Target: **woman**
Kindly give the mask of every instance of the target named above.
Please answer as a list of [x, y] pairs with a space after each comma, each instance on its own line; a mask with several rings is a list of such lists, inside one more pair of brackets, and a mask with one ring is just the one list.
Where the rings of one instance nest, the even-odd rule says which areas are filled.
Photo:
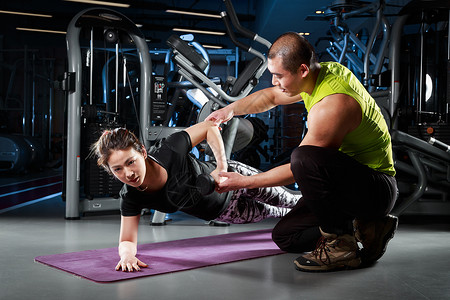
[[[138, 225], [142, 208], [154, 209], [161, 212], [172, 213], [179, 210], [205, 220], [216, 220], [235, 224], [242, 223], [257, 222], [270, 217], [281, 217], [287, 214], [301, 197], [300, 193], [290, 191], [283, 187], [244, 189], [223, 193], [215, 192], [207, 196], [200, 194], [195, 185], [196, 179], [200, 174], [211, 174], [216, 183], [227, 179], [219, 176], [221, 172], [226, 172], [228, 167], [245, 176], [256, 174], [257, 170], [241, 163], [226, 160], [223, 142], [217, 125], [207, 120], [176, 133], [161, 141], [147, 152], [143, 145], [132, 132], [122, 128], [106, 131], [92, 147], [98, 159], [98, 164], [125, 184], [120, 192], [121, 204], [121, 225], [119, 243], [119, 252], [120, 260], [115, 270], [130, 271], [139, 271], [141, 267], [147, 267], [146, 263], [136, 258]], [[189, 151], [205, 139], [213, 151], [215, 161], [206, 162], [197, 160]]]

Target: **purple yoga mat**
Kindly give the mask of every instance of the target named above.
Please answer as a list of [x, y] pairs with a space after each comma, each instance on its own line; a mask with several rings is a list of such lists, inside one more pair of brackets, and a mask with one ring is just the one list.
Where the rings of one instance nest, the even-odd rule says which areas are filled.
[[139, 245], [137, 257], [148, 264], [148, 268], [143, 268], [138, 272], [129, 272], [115, 271], [115, 267], [119, 259], [117, 252], [117, 247], [36, 257], [35, 261], [39, 262], [96, 282], [110, 282], [174, 272], [249, 259], [285, 253], [274, 244], [271, 238], [271, 229], [260, 230], [220, 235], [163, 242]]

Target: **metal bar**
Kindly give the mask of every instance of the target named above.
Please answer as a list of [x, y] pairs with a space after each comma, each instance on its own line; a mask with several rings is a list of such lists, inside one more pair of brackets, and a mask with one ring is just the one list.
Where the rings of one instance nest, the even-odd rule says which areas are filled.
[[378, 9], [376, 15], [376, 23], [373, 29], [368, 42], [367, 44], [366, 51], [364, 55], [364, 74], [363, 83], [366, 88], [370, 86], [370, 81], [369, 83], [370, 75], [370, 54], [372, 53], [372, 49], [375, 41], [376, 36], [377, 36], [381, 21], [383, 12], [383, 6], [381, 5]]
[[342, 62], [347, 52], [348, 42], [348, 33], [345, 33], [344, 36], [344, 40], [343, 38], [344, 44], [342, 48], [342, 51], [340, 55], [338, 63], [342, 64]]
[[382, 15], [383, 35], [382, 41], [380, 47], [380, 48], [375, 65], [373, 74], [379, 74], [381, 71], [384, 60], [386, 50], [388, 45], [388, 41], [390, 36], [390, 25], [386, 17]]
[[196, 81], [193, 77], [189, 72], [185, 70], [180, 68], [179, 73], [181, 75], [187, 79], [189, 81], [196, 87], [204, 93], [206, 97], [212, 101], [216, 102], [218, 104], [222, 107], [225, 107], [227, 104], [222, 101], [218, 98], [214, 97], [212, 93], [206, 89], [203, 85]]
[[326, 49], [326, 50], [332, 58], [336, 61], [338, 61], [339, 57], [338, 59], [337, 55], [330, 50], [330, 47], [329, 47], [327, 48]]
[[424, 92], [425, 92], [423, 79], [424, 77], [424, 25], [425, 27], [424, 18], [424, 13], [422, 10], [422, 21], [420, 29], [420, 64], [419, 77], [420, 75], [419, 82], [419, 100], [417, 104], [416, 113], [416, 122], [421, 123], [422, 101], [423, 103], [424, 97]]
[[394, 118], [394, 114], [396, 110], [399, 97], [400, 89], [400, 63], [401, 41], [404, 26], [409, 15], [403, 15], [398, 17], [394, 24], [392, 28], [390, 41], [389, 54], [389, 68], [391, 71], [391, 94], [389, 105], [389, 111], [391, 118], [393, 121], [392, 128], [396, 128], [396, 119]]
[[[367, 48], [351, 30], [349, 30], [349, 37], [352, 42], [364, 53], [366, 53], [367, 49]], [[374, 64], [376, 61], [376, 56], [371, 53], [369, 56], [370, 62]]]
[[119, 86], [119, 45], [120, 44], [116, 43], [116, 49], [115, 68], [115, 112], [118, 112], [118, 96], [119, 90], [118, 92]]
[[79, 180], [77, 180], [77, 157], [80, 157], [81, 121], [81, 101], [82, 81], [81, 50], [79, 40], [79, 35], [81, 28], [75, 25], [76, 21], [83, 13], [79, 13], [69, 24], [66, 38], [67, 42], [68, 62], [68, 71], [75, 73], [75, 91], [68, 94], [67, 103], [67, 138], [65, 191], [66, 197], [66, 204], [65, 219], [80, 219], [79, 204], [79, 196], [80, 192], [79, 187]]
[[[146, 137], [149, 129], [151, 125], [150, 115], [151, 116], [150, 96], [152, 76], [152, 64], [147, 44], [144, 39], [131, 33], [131, 36], [138, 50], [139, 55], [140, 67], [139, 87], [140, 103], [140, 128], [141, 136]], [[142, 141], [147, 149], [151, 146], [147, 138], [144, 138]]]
[[27, 77], [28, 77], [27, 73], [28, 63], [28, 52], [26, 44], [24, 47], [24, 84], [23, 109], [23, 121], [22, 119], [23, 133], [24, 135], [28, 135], [28, 130], [27, 126], [28, 122], [28, 97], [27, 88], [28, 82]]
[[[364, 72], [363, 71], [363, 65], [359, 58], [353, 53], [347, 53], [346, 56], [349, 61], [353, 64], [355, 68], [357, 68], [360, 73]], [[339, 51], [343, 51], [342, 47], [337, 42], [333, 42], [333, 44]], [[337, 54], [335, 60], [338, 61]]]
[[[48, 149], [49, 153], [51, 152], [52, 148], [52, 129], [53, 109], [52, 109], [54, 98], [54, 90], [53, 86], [50, 86], [49, 91], [49, 107], [48, 114], [49, 112], [48, 121], [48, 133], [49, 137], [48, 142]], [[50, 70], [49, 74], [50, 78], [50, 82], [54, 82], [54, 61], [50, 61]]]
[[35, 53], [32, 53], [32, 94], [31, 117], [31, 136], [35, 137], [35, 116], [36, 88], [35, 76], [36, 72], [35, 61]]
[[235, 49], [235, 78], [238, 78], [239, 74], [238, 68], [239, 60], [240, 59], [239, 56], [239, 49], [237, 46]]
[[93, 34], [93, 28], [91, 28], [91, 32], [90, 51], [90, 105], [94, 104], [93, 103], [93, 64], [93, 60], [94, 52], [93, 54], [94, 48], [94, 44], [93, 46], [94, 41]]
[[411, 205], [411, 204], [420, 199], [420, 198], [424, 193], [426, 189], [427, 185], [427, 180], [425, 170], [416, 152], [407, 150], [408, 154], [418, 177], [418, 181], [415, 189], [413, 193], [403, 200], [400, 205], [393, 210], [393, 214], [398, 216]]

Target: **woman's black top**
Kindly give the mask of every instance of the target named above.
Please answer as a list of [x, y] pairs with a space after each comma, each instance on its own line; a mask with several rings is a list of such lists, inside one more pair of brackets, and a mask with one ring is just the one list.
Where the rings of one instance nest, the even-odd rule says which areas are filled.
[[143, 208], [154, 209], [161, 212], [168, 213], [173, 213], [179, 210], [205, 220], [212, 220], [218, 217], [228, 205], [232, 192], [220, 194], [216, 192], [206, 196], [200, 194], [195, 186], [196, 178], [201, 174], [210, 174], [216, 167], [216, 161], [211, 161], [205, 162], [197, 160], [190, 152], [192, 148], [189, 134], [183, 130], [168, 137], [149, 149], [147, 159], [151, 159], [160, 165], [167, 171], [168, 177], [167, 182], [161, 190], [153, 193], [141, 192], [134, 188], [125, 184], [120, 192], [121, 206], [121, 214], [124, 216], [135, 216], [140, 214]]

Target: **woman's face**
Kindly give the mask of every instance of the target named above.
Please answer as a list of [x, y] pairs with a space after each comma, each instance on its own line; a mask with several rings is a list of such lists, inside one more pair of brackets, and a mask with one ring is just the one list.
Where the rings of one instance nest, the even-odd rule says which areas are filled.
[[140, 153], [131, 147], [124, 150], [112, 150], [107, 163], [114, 176], [122, 182], [126, 184], [136, 188], [143, 184], [146, 172], [146, 168], [145, 159], [147, 155], [144, 147]]

